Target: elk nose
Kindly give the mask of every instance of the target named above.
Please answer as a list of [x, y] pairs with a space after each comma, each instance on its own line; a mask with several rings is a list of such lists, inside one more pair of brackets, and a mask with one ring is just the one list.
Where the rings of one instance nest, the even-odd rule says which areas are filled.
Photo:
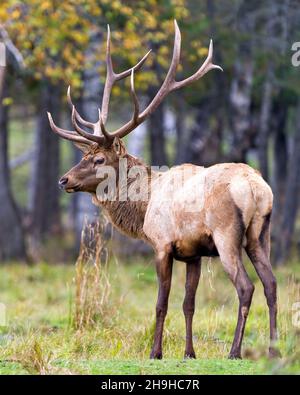
[[62, 177], [59, 181], [58, 183], [60, 188], [63, 189], [64, 187], [68, 182], [68, 177]]

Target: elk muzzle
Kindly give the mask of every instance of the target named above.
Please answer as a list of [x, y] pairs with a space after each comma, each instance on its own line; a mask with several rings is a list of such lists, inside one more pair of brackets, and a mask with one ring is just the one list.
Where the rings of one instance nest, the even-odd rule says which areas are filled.
[[68, 193], [76, 192], [80, 190], [80, 188], [78, 184], [71, 183], [69, 177], [65, 176], [64, 176], [62, 177], [61, 177], [58, 183], [60, 189], [61, 189], [67, 192]]
[[64, 177], [61, 177], [58, 183], [60, 189], [65, 189], [66, 184], [67, 186], [68, 181], [68, 177], [62, 176]]

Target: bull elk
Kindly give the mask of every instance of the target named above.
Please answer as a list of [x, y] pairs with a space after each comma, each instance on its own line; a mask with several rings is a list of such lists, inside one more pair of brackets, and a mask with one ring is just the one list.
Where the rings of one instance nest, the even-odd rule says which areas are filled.
[[[225, 270], [236, 289], [239, 300], [238, 319], [229, 358], [241, 358], [241, 348], [245, 325], [251, 303], [254, 287], [242, 263], [242, 250], [245, 249], [263, 285], [269, 310], [270, 326], [270, 341], [269, 354], [273, 356], [280, 355], [275, 346], [277, 338], [276, 321], [277, 310], [276, 291], [276, 282], [270, 263], [270, 222], [273, 198], [271, 189], [258, 172], [245, 164], [227, 163], [215, 165], [207, 168], [186, 164], [172, 168], [165, 172], [153, 171], [140, 160], [128, 154], [121, 140], [151, 115], [168, 93], [186, 86], [199, 79], [212, 69], [223, 69], [212, 63], [213, 45], [211, 40], [207, 57], [201, 67], [192, 76], [177, 82], [175, 76], [180, 59], [181, 39], [180, 31], [175, 20], [175, 35], [172, 59], [170, 67], [162, 85], [149, 105], [141, 112], [134, 85], [134, 75], [146, 61], [150, 51], [132, 68], [117, 74], [113, 69], [110, 48], [110, 31], [108, 26], [106, 59], [107, 73], [101, 108], [97, 122], [93, 123], [83, 119], [73, 105], [69, 87], [68, 92], [68, 101], [72, 109], [72, 117], [73, 131], [64, 130], [55, 125], [50, 112], [48, 116], [52, 130], [60, 136], [73, 142], [83, 153], [83, 159], [59, 180], [59, 186], [69, 193], [80, 191], [91, 193], [94, 204], [104, 208], [115, 227], [129, 236], [142, 239], [152, 245], [156, 255], [156, 266], [159, 288], [156, 309], [156, 326], [151, 358], [162, 358], [162, 338], [164, 322], [166, 316], [171, 282], [173, 259], [186, 262], [186, 291], [183, 305], [186, 327], [186, 339], [185, 358], [195, 358], [192, 333], [192, 323], [195, 307], [195, 296], [200, 276], [202, 256], [219, 256]], [[119, 178], [119, 161], [127, 159], [127, 182], [131, 182], [129, 172], [135, 166], [143, 167], [146, 185], [152, 184], [147, 199], [134, 200], [117, 198], [112, 200], [99, 198], [97, 191], [99, 180], [97, 173], [102, 166], [109, 166], [114, 169]], [[110, 96], [114, 83], [129, 76], [131, 80], [131, 92], [134, 108], [132, 118], [125, 124], [113, 132], [107, 132], [106, 125]], [[190, 174], [174, 189], [174, 180], [181, 179], [184, 173]], [[198, 203], [190, 210], [191, 196]]]

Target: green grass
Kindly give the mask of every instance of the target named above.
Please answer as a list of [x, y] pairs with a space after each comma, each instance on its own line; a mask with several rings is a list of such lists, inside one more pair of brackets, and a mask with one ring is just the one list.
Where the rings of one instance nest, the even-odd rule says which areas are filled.
[[[76, 362], [64, 361], [57, 360], [53, 364], [52, 369], [56, 374], [60, 371], [65, 374], [69, 373], [101, 375], [121, 374], [128, 375], [152, 374], [163, 375], [179, 375], [183, 374], [206, 375], [213, 374], [224, 375], [228, 374], [232, 375], [236, 374], [241, 375], [261, 374], [263, 370], [252, 361], [237, 361], [227, 360], [225, 361], [216, 359], [208, 360], [190, 360], [192, 361], [165, 359], [161, 361], [143, 360], [127, 360], [123, 361], [113, 360], [102, 360], [94, 361], [84, 360]], [[9, 362], [0, 362], [0, 370], [1, 374], [29, 374], [28, 370], [23, 367], [21, 363]]]
[[300, 266], [298, 262], [276, 271], [279, 285], [279, 324], [280, 338], [279, 347], [283, 356], [282, 360], [268, 361], [265, 356], [268, 345], [268, 316], [262, 288], [249, 264], [247, 268], [256, 284], [256, 289], [245, 333], [244, 346], [245, 358], [241, 361], [227, 360], [236, 322], [237, 300], [233, 287], [223, 272], [218, 260], [210, 262], [204, 260], [202, 275], [197, 296], [197, 305], [194, 323], [194, 338], [197, 360], [183, 360], [185, 337], [185, 328], [181, 305], [184, 293], [185, 266], [179, 262], [175, 264], [169, 308], [164, 335], [164, 360], [151, 362], [148, 358], [152, 342], [154, 326], [154, 315], [157, 286], [154, 266], [150, 259], [144, 261], [137, 259], [135, 264], [111, 260], [109, 279], [111, 286], [110, 300], [104, 316], [100, 316], [94, 326], [80, 331], [74, 330], [72, 324], [74, 305], [74, 285], [75, 267], [70, 265], [48, 265], [43, 263], [29, 267], [21, 264], [0, 265], [0, 302], [5, 304], [7, 309], [7, 326], [0, 329], [0, 374], [72, 373], [103, 374], [268, 374], [300, 372], [299, 332], [292, 324], [292, 304], [300, 300]]

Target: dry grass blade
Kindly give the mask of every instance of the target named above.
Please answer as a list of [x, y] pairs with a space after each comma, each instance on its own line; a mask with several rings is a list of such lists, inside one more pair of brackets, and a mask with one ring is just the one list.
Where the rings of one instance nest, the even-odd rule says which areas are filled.
[[104, 234], [105, 224], [103, 219], [94, 224], [90, 224], [85, 220], [82, 232], [80, 251], [76, 264], [76, 273], [75, 284], [76, 288], [74, 325], [76, 329], [80, 330], [86, 327], [92, 326], [99, 321], [104, 325], [108, 322], [110, 314], [110, 292], [111, 288], [109, 280], [108, 269], [108, 254], [104, 238]]
[[8, 362], [15, 362], [20, 364], [31, 374], [36, 374], [45, 375], [55, 373], [55, 369], [51, 364], [53, 357], [52, 352], [43, 350], [39, 342], [32, 337], [28, 342], [24, 342], [21, 349], [16, 352], [16, 355], [6, 360]]

